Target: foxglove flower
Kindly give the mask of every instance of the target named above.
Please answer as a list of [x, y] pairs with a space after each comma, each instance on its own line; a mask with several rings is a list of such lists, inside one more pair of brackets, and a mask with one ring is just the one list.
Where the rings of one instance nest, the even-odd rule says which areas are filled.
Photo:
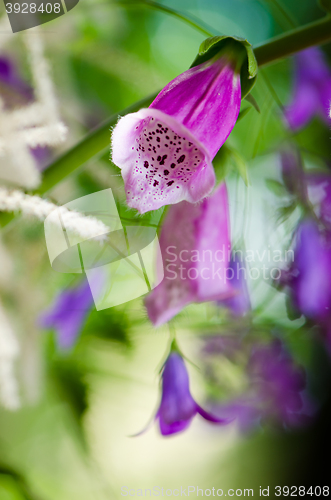
[[294, 85], [294, 90], [292, 100], [285, 109], [285, 116], [290, 126], [294, 130], [299, 129], [307, 125], [314, 115], [319, 114], [327, 123], [329, 120], [329, 112], [331, 96], [331, 71], [327, 64], [322, 51], [314, 47], [304, 50], [295, 56]]
[[57, 339], [58, 343], [61, 348], [69, 348], [73, 346], [84, 324], [86, 317], [91, 310], [94, 303], [88, 280], [84, 279], [78, 286], [69, 288], [61, 292], [50, 309], [42, 314], [39, 319], [39, 325], [44, 328], [55, 329], [57, 334]]
[[203, 409], [195, 402], [190, 393], [188, 373], [182, 357], [178, 352], [172, 351], [169, 356], [165, 364], [162, 375], [162, 396], [160, 405], [155, 418], [159, 420], [161, 434], [165, 436], [181, 432], [187, 428], [196, 414], [200, 414], [205, 419], [211, 422], [221, 424], [225, 424], [230, 423], [231, 419], [217, 418]]
[[230, 244], [228, 202], [226, 186], [223, 182], [212, 195], [200, 204], [192, 205], [185, 201], [171, 207], [168, 212], [163, 225], [160, 237], [160, 245], [163, 259], [164, 279], [147, 297], [145, 302], [149, 317], [156, 327], [168, 321], [189, 303], [226, 299], [234, 294], [226, 276], [230, 257]]
[[239, 258], [235, 253], [231, 259], [229, 268], [228, 269], [228, 278], [229, 282], [233, 288], [235, 293], [232, 297], [219, 301], [219, 306], [224, 306], [230, 310], [233, 315], [239, 317], [244, 316], [251, 310], [251, 306], [247, 283], [247, 279], [245, 262]]
[[184, 200], [193, 203], [200, 201], [210, 193], [215, 183], [215, 174], [211, 163], [215, 155], [226, 140], [233, 128], [239, 114], [241, 99], [240, 72], [242, 61], [232, 50], [224, 51], [212, 59], [188, 70], [169, 83], [159, 94], [148, 109], [142, 109], [136, 113], [129, 114], [120, 119], [112, 134], [112, 160], [122, 170], [128, 205], [142, 213], [160, 208], [165, 205], [178, 203]]

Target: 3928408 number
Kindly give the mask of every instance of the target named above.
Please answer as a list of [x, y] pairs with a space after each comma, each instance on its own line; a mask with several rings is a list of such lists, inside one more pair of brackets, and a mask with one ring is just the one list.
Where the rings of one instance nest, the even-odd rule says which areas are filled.
[[8, 3], [5, 5], [7, 14], [18, 13], [26, 14], [30, 13], [33, 14], [38, 12], [43, 13], [51, 14], [52, 13], [59, 14], [61, 11], [61, 3], [45, 3], [45, 8], [42, 2], [38, 8], [36, 3], [25, 3], [21, 4], [17, 2], [13, 4], [12, 3]]
[[319, 497], [320, 496], [329, 496], [329, 486], [312, 486], [307, 489], [303, 486], [290, 486], [292, 487], [286, 486], [275, 486], [275, 496], [289, 496], [293, 497], [300, 496], [305, 496], [307, 495]]

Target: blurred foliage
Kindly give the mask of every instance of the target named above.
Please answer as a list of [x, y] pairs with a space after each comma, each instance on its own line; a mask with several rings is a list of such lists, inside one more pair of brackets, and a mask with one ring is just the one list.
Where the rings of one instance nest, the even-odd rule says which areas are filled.
[[[244, 340], [281, 338], [296, 360], [307, 368], [309, 388], [322, 412], [310, 429], [284, 433], [268, 429], [242, 436], [234, 429], [218, 429], [197, 424], [189, 433], [165, 442], [153, 430], [133, 440], [126, 437], [143, 427], [155, 408], [159, 389], [158, 372], [168, 348], [168, 326], [155, 330], [149, 321], [141, 299], [103, 311], [91, 310], [77, 343], [70, 352], [57, 347], [56, 332], [42, 332], [37, 324], [38, 316], [62, 289], [78, 280], [77, 276], [55, 273], [49, 265], [42, 224], [20, 219], [3, 231], [2, 240], [10, 255], [10, 265], [3, 265], [4, 285], [0, 282], [2, 299], [14, 323], [21, 342], [21, 362], [17, 369], [24, 405], [16, 414], [0, 410], [0, 500], [102, 500], [120, 498], [120, 487], [125, 484], [134, 489], [159, 484], [171, 488], [196, 482], [201, 487], [257, 488], [261, 485], [301, 484], [318, 479], [322, 473], [318, 444], [325, 438], [324, 449], [328, 448], [330, 360], [321, 342], [316, 342], [311, 327], [270, 284], [260, 281], [252, 283], [251, 290], [255, 315], [246, 326], [231, 321], [226, 312], [213, 304], [194, 304], [181, 311], [171, 324], [190, 360], [201, 368], [201, 339], [211, 334], [234, 335], [241, 331]], [[155, 2], [126, 2], [82, 0], [70, 13], [42, 28], [63, 116], [69, 128], [68, 148], [111, 115], [156, 92], [169, 81], [190, 66], [205, 35], [170, 12], [176, 10], [216, 34], [245, 37], [255, 45], [294, 26], [320, 18], [324, 14], [314, 0], [196, 0], [165, 0], [159, 10]], [[229, 186], [233, 239], [239, 241], [249, 236], [259, 250], [276, 241], [283, 250], [289, 247], [292, 230], [301, 215], [297, 200], [288, 198], [279, 173], [278, 151], [284, 145], [294, 143], [299, 147], [307, 167], [330, 164], [330, 130], [316, 118], [303, 130], [294, 134], [288, 131], [283, 115], [283, 107], [289, 100], [292, 87], [293, 66], [290, 58], [267, 67], [260, 72], [249, 102], [243, 101], [239, 120], [225, 145], [216, 156], [214, 163], [218, 183], [226, 177]], [[127, 207], [120, 171], [109, 161], [109, 151], [90, 161], [53, 189], [49, 197], [60, 204], [108, 187], [112, 187], [123, 225], [139, 224], [159, 228], [166, 211], [162, 209], [141, 216]], [[204, 384], [200, 372], [191, 366], [192, 390], [197, 396], [223, 400], [246, 386], [242, 363], [214, 360], [217, 377], [210, 383]], [[1, 50], [16, 61], [24, 78], [30, 79], [20, 34]], [[331, 58], [331, 43], [324, 51]], [[317, 462], [311, 467], [312, 455]]]

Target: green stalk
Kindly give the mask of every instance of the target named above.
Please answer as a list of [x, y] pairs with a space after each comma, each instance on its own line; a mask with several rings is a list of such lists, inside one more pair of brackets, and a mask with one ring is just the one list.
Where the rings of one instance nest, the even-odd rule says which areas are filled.
[[274, 62], [283, 58], [289, 57], [295, 53], [315, 45], [321, 45], [331, 40], [331, 16], [328, 15], [322, 19], [292, 30], [273, 38], [269, 41], [254, 48], [254, 52], [259, 66], [264, 66]]

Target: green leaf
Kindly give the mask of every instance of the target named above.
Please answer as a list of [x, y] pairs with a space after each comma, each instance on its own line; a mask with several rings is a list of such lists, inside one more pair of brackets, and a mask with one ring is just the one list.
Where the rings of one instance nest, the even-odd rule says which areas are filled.
[[[0, 463], [0, 475], [10, 477], [13, 481], [16, 486], [18, 491], [22, 496], [26, 500], [37, 500], [37, 498], [30, 490], [25, 478], [22, 474], [6, 464]], [[40, 500], [39, 498], [38, 496], [38, 500]]]
[[278, 197], [283, 197], [288, 195], [287, 191], [284, 185], [278, 181], [273, 179], [266, 179], [265, 182], [267, 187], [272, 193]]
[[297, 206], [298, 205], [294, 202], [290, 203], [292, 204], [279, 208], [277, 211], [277, 221], [278, 223], [282, 223], [286, 221], [292, 214], [296, 208]]
[[294, 306], [292, 302], [290, 297], [287, 294], [285, 301], [287, 315], [289, 320], [292, 321], [293, 321], [300, 318], [302, 315]]
[[246, 186], [249, 186], [248, 169], [247, 164], [238, 152], [226, 145], [223, 145], [216, 155], [213, 161], [213, 164], [216, 176], [216, 179], [218, 183], [224, 180], [227, 174], [233, 169], [237, 171], [244, 181]]
[[260, 107], [255, 99], [252, 95], [253, 94], [247, 94], [244, 99], [248, 102], [255, 108], [258, 113], [261, 113]]
[[240, 112], [238, 116], [237, 122], [238, 122], [245, 117], [248, 112], [252, 109], [251, 107], [247, 107], [240, 111]]
[[248, 172], [248, 168], [247, 164], [240, 154], [236, 151], [231, 149], [231, 157], [235, 168], [238, 172], [239, 174], [242, 178], [246, 186], [250, 185], [249, 184]]
[[242, 98], [244, 98], [251, 90], [255, 83], [258, 70], [258, 67], [252, 45], [245, 39], [238, 37], [230, 37], [225, 35], [223, 36], [215, 36], [206, 39], [200, 46], [198, 54], [190, 67], [193, 67], [209, 60], [215, 56], [221, 51], [225, 50], [231, 46], [237, 45], [238, 49], [243, 48], [245, 49], [245, 60], [241, 68], [241, 88]]

